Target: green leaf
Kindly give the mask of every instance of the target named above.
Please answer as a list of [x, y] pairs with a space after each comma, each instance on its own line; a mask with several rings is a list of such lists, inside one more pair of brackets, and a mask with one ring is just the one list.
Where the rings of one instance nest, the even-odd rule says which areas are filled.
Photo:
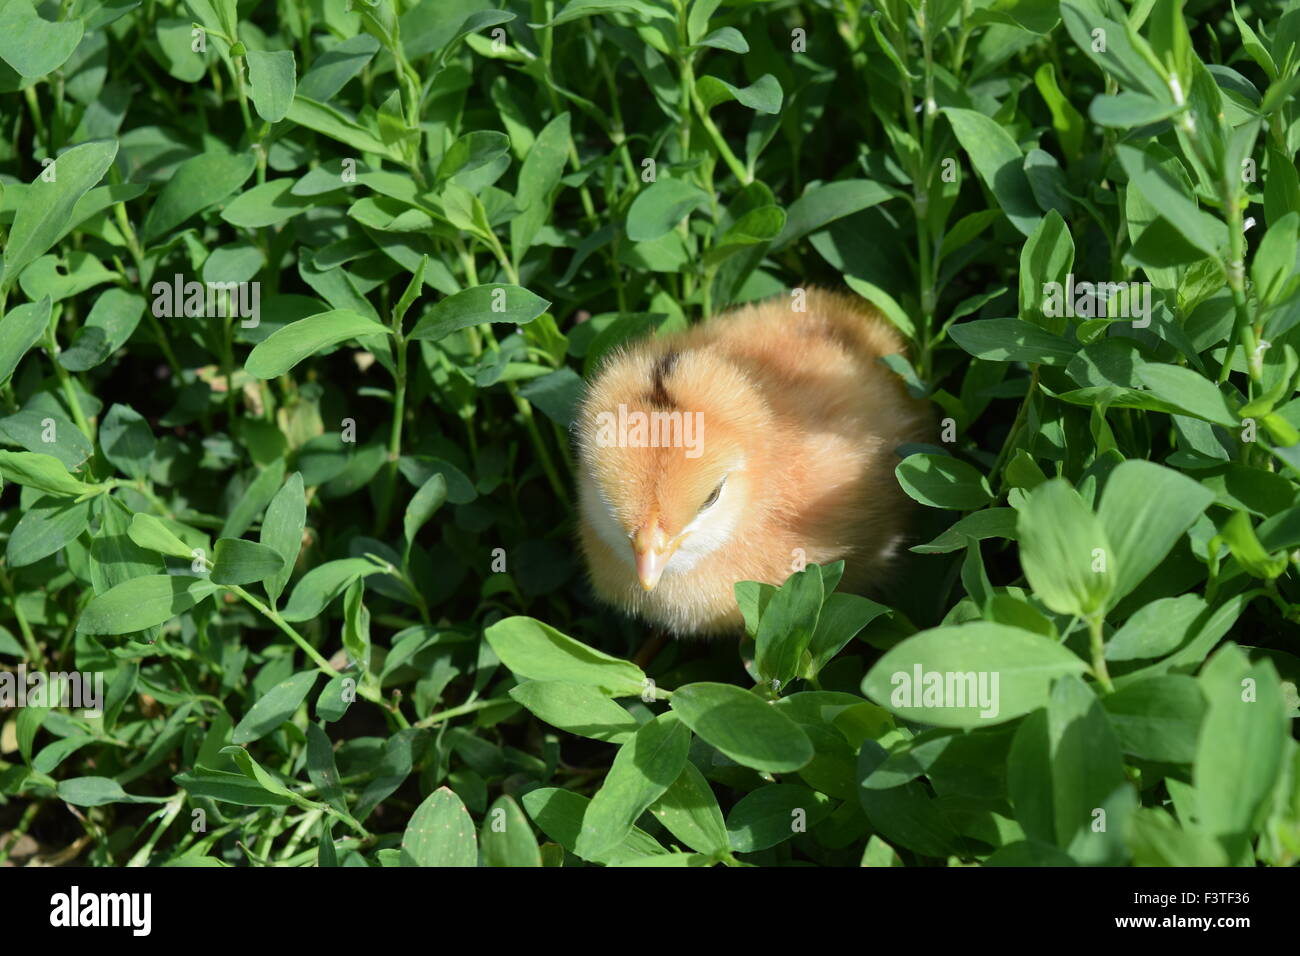
[[385, 143], [373, 121], [364, 124], [332, 107], [308, 98], [300, 91], [295, 96], [286, 118], [292, 122], [315, 131], [351, 148], [379, 155], [399, 164], [405, 161], [400, 145]]
[[1266, 148], [1268, 159], [1268, 170], [1264, 185], [1264, 205], [1266, 220], [1270, 226], [1278, 221], [1290, 212], [1300, 207], [1300, 173], [1290, 158], [1290, 153], [1285, 153], [1273, 144], [1269, 144]]
[[321, 799], [341, 813], [348, 814], [348, 808], [343, 788], [340, 782], [331, 742], [323, 730], [315, 724], [309, 722], [306, 728], [307, 750], [306, 762], [309, 778], [316, 788]]
[[1118, 144], [1115, 151], [1130, 180], [1130, 188], [1136, 189], [1155, 209], [1159, 215], [1176, 227], [1182, 236], [1208, 255], [1216, 256], [1227, 241], [1227, 231], [1223, 222], [1197, 208], [1194, 199], [1186, 194], [1182, 185], [1161, 163], [1157, 154], [1149, 147], [1142, 149], [1126, 144]]
[[703, 774], [691, 763], [687, 761], [677, 779], [650, 808], [652, 814], [675, 837], [687, 846], [701, 853], [716, 855], [725, 853], [730, 847], [726, 824], [716, 798]]
[[674, 229], [680, 221], [695, 210], [707, 207], [710, 201], [710, 196], [697, 186], [684, 180], [663, 178], [640, 190], [627, 213], [626, 231], [629, 239], [635, 242], [649, 242], [660, 238]]
[[141, 236], [145, 242], [152, 242], [166, 235], [194, 215], [225, 199], [240, 188], [256, 169], [256, 159], [251, 152], [235, 154], [222, 151], [212, 151], [201, 153], [181, 163], [166, 184], [146, 216]]
[[1032, 234], [1042, 216], [1034, 197], [1024, 170], [1024, 157], [1018, 145], [1004, 127], [987, 116], [974, 110], [946, 107], [941, 110], [948, 118], [953, 130], [980, 177], [991, 192], [1013, 226], [1026, 236]]
[[145, 576], [126, 581], [93, 598], [81, 613], [77, 626], [77, 633], [118, 635], [139, 631], [163, 623], [189, 610], [217, 590], [217, 585], [205, 578], [185, 577], [162, 574]]
[[515, 200], [522, 213], [511, 220], [510, 228], [512, 257], [516, 265], [521, 260], [546, 222], [551, 209], [550, 197], [562, 177], [568, 158], [567, 150], [570, 139], [570, 113], [564, 112], [552, 119], [537, 135], [520, 168]]
[[535, 837], [525, 815], [514, 799], [504, 794], [495, 800], [489, 808], [480, 832], [479, 840], [484, 866], [499, 867], [542, 867], [542, 859]]
[[1160, 101], [1140, 93], [1125, 91], [1116, 95], [1095, 97], [1089, 107], [1089, 114], [1093, 122], [1105, 127], [1126, 129], [1155, 123], [1169, 118], [1183, 111], [1186, 107]]
[[1129, 460], [1118, 465], [1108, 476], [1097, 514], [1113, 552], [1116, 569], [1110, 600], [1113, 604], [1128, 594], [1157, 567], [1185, 532], [1214, 499], [1214, 493], [1198, 482], [1169, 468], [1141, 460]]
[[222, 537], [240, 537], [272, 500], [283, 480], [286, 467], [285, 458], [277, 457], [251, 481], [223, 524], [218, 535]]
[[623, 13], [647, 19], [661, 19], [672, 20], [673, 16], [668, 10], [648, 0], [570, 0], [549, 23], [533, 25], [540, 26], [553, 27], [582, 18], [600, 14]]
[[1080, 658], [1045, 636], [992, 622], [977, 621], [966, 624], [943, 626], [919, 632], [893, 647], [874, 665], [863, 680], [863, 693], [876, 703], [905, 718], [938, 727], [972, 728], [1005, 723], [1046, 704], [1053, 678], [1084, 671], [1087, 667]]
[[791, 204], [787, 212], [784, 228], [773, 244], [773, 250], [778, 251], [807, 235], [818, 231], [832, 222], [883, 202], [892, 197], [892, 193], [880, 183], [858, 179], [851, 179], [825, 183], [811, 188]]
[[1259, 540], [1247, 512], [1238, 510], [1222, 526], [1218, 537], [1228, 546], [1233, 557], [1253, 576], [1269, 580], [1279, 577], [1287, 568], [1288, 558], [1286, 554], [1270, 554]]
[[356, 578], [382, 572], [383, 568], [365, 558], [348, 558], [328, 562], [310, 570], [298, 581], [281, 616], [288, 622], [304, 621], [317, 617], [333, 599], [341, 595]]
[[245, 363], [245, 370], [255, 378], [268, 379], [284, 374], [306, 358], [322, 350], [354, 338], [371, 335], [391, 335], [391, 329], [348, 309], [339, 309], [304, 318], [281, 327], [253, 348]]
[[591, 685], [561, 681], [547, 681], [527, 680], [510, 689], [509, 695], [540, 719], [561, 730], [598, 740], [619, 744], [625, 743], [635, 733], [639, 726], [635, 718], [623, 708]]
[[[1059, 212], [1053, 209], [1044, 216], [1021, 251], [1019, 279], [1019, 304], [1021, 318], [1058, 334], [1065, 330], [1067, 322], [1063, 310], [1050, 317], [1044, 308], [1049, 300], [1049, 283], [1055, 283], [1057, 288], [1064, 287], [1075, 257], [1074, 241]], [[1008, 351], [1008, 356], [1015, 360], [1059, 364], [1060, 351], [1071, 349], [1065, 341], [1056, 342], [1039, 335], [1022, 331], [1013, 325], [1005, 329], [1013, 336], [1019, 333], [1020, 338], [1015, 339], [1016, 352]], [[1046, 359], [1034, 357], [1034, 342], [1041, 344], [1037, 347], [1048, 354]], [[964, 327], [970, 335], [969, 326], [977, 323], [969, 323]], [[1005, 324], [1007, 320], [990, 320]], [[1057, 356], [1058, 362], [1050, 361]]]
[[1207, 661], [1199, 679], [1208, 707], [1198, 740], [1193, 770], [1199, 828], [1216, 838], [1234, 863], [1249, 860], [1251, 833], [1282, 769], [1282, 759], [1291, 732], [1282, 701], [1281, 686], [1272, 662], [1267, 659], [1252, 665], [1241, 649], [1229, 642]]
[[968, 539], [983, 540], [989, 538], [1015, 539], [1017, 535], [1016, 526], [1018, 515], [1013, 508], [995, 507], [972, 513], [963, 517], [928, 544], [913, 546], [910, 550], [921, 554], [948, 553], [967, 547]]
[[1292, 284], [1290, 280], [1296, 268], [1298, 237], [1297, 233], [1300, 228], [1300, 212], [1293, 210], [1271, 224], [1259, 246], [1251, 265], [1251, 274], [1260, 303], [1271, 304], [1281, 301], [1285, 297], [1284, 293]]
[[356, 677], [339, 674], [326, 683], [316, 700], [316, 712], [318, 719], [328, 722], [340, 721], [355, 698]]
[[295, 471], [274, 496], [266, 509], [260, 531], [260, 542], [278, 553], [283, 563], [279, 570], [268, 575], [263, 580], [272, 605], [277, 602], [291, 575], [302, 545], [306, 519], [306, 506], [304, 485], [301, 473]]
[[[1060, 16], [1068, 32], [1080, 51], [1090, 58], [1102, 70], [1116, 77], [1125, 88], [1163, 97], [1168, 95], [1168, 88], [1157, 72], [1135, 49], [1131, 41], [1137, 34], [1101, 14], [1093, 3], [1061, 2]], [[1097, 49], [1095, 42], [1098, 29], [1105, 42], [1101, 49]]]
[[105, 458], [123, 473], [138, 480], [146, 478], [155, 452], [156, 442], [145, 418], [128, 406], [116, 404], [110, 408], [99, 429], [99, 443]]
[[1040, 94], [1046, 103], [1052, 115], [1053, 127], [1066, 156], [1072, 158], [1081, 155], [1085, 125], [1084, 119], [1075, 107], [1061, 91], [1056, 79], [1053, 63], [1043, 63], [1035, 73], [1034, 80]]
[[261, 52], [249, 50], [245, 55], [248, 65], [248, 73], [252, 100], [258, 115], [270, 123], [276, 123], [285, 118], [293, 101], [296, 87], [296, 69], [294, 53], [289, 51]]
[[[345, 39], [315, 59], [298, 84], [298, 91], [307, 99], [323, 103], [331, 98], [372, 60], [380, 45], [377, 39], [368, 34], [360, 33]], [[188, 29], [186, 46], [188, 50]]]
[[744, 853], [761, 851], [777, 845], [825, 819], [832, 811], [834, 804], [827, 796], [796, 784], [766, 784], [744, 795], [732, 808], [726, 820], [726, 830], [731, 850]]
[[1115, 865], [1123, 862], [1128, 853], [1126, 844], [1127, 822], [1138, 802], [1136, 792], [1125, 776], [1118, 740], [1099, 701], [1085, 683], [1075, 675], [1065, 675], [1054, 684], [1047, 710], [1047, 726], [1051, 768], [1056, 844], [1083, 865]]
[[352, 662], [363, 674], [368, 672], [370, 664], [370, 613], [363, 603], [364, 589], [364, 579], [359, 578], [350, 584], [344, 596], [344, 615], [343, 644]]
[[756, 639], [755, 665], [764, 682], [778, 681], [778, 686], [783, 686], [798, 674], [802, 658], [814, 635], [823, 599], [822, 575], [817, 564], [792, 575], [771, 598], [762, 614]]
[[1021, 564], [1036, 596], [1049, 608], [1060, 613], [1088, 617], [1103, 609], [1114, 593], [1119, 576], [1119, 557], [1107, 537], [1105, 525], [1091, 512], [1075, 490], [1063, 479], [1057, 478], [1040, 485], [1031, 492], [1021, 509], [1018, 524]]
[[806, 765], [814, 756], [812, 744], [800, 726], [768, 703], [738, 686], [716, 683], [700, 682], [687, 685], [675, 691], [670, 701], [672, 709], [693, 732], [737, 763], [771, 773], [792, 772]]
[[[142, 296], [120, 288], [110, 288], [97, 297], [84, 323], [75, 333], [70, 346], [59, 352], [58, 361], [66, 369], [76, 372], [85, 371], [100, 365], [127, 342], [137, 327], [144, 313], [145, 301]], [[0, 343], [7, 338], [0, 322]], [[0, 363], [0, 383], [3, 383], [3, 365]]]
[[855, 636], [869, 623], [882, 614], [888, 613], [890, 609], [886, 606], [854, 594], [840, 593], [827, 594], [817, 620], [816, 630], [808, 648], [811, 657], [814, 674], [826, 665]]
[[441, 181], [461, 173], [467, 173], [493, 162], [506, 154], [510, 148], [510, 140], [505, 134], [491, 130], [473, 130], [455, 140], [443, 155], [437, 170], [437, 179]]
[[173, 777], [173, 781], [194, 797], [206, 798], [242, 806], [264, 806], [283, 807], [292, 805], [295, 801], [281, 792], [270, 791], [248, 775], [223, 771], [204, 771], [196, 773], [182, 773]]
[[436, 342], [456, 331], [483, 323], [500, 322], [524, 326], [546, 312], [550, 302], [521, 287], [512, 285], [486, 284], [467, 289], [445, 298], [428, 310], [408, 335], [408, 339], [420, 339]]
[[92, 490], [92, 487], [72, 477], [62, 463], [54, 456], [28, 452], [0, 451], [0, 476], [10, 481], [38, 489], [57, 496], [78, 496]]
[[248, 751], [241, 747], [232, 745], [221, 749], [220, 753], [230, 758], [244, 775], [268, 793], [283, 797], [291, 803], [304, 809], [325, 810], [325, 805], [309, 800], [292, 790], [264, 768]]
[[852, 290], [875, 306], [888, 321], [892, 324], [909, 340], [917, 340], [917, 331], [914, 322], [908, 314], [888, 292], [878, 286], [854, 276], [845, 276], [845, 282]]
[[88, 527], [91, 505], [89, 501], [78, 502], [56, 497], [43, 497], [23, 512], [10, 534], [6, 550], [6, 560], [12, 568], [27, 566], [57, 552], [79, 536]]
[[779, 81], [771, 74], [765, 74], [748, 87], [737, 87], [717, 77], [708, 75], [697, 78], [695, 90], [706, 111], [712, 110], [718, 104], [733, 100], [759, 113], [780, 114], [783, 98], [783, 91]]
[[3, 254], [3, 271], [0, 275], [0, 291], [12, 288], [23, 269], [53, 246], [63, 231], [78, 201], [102, 178], [118, 152], [117, 140], [89, 142], [72, 148], [61, 154], [24, 192], [15, 213]]
[[115, 498], [101, 497], [100, 526], [91, 543], [90, 575], [93, 589], [96, 594], [103, 593], [115, 585], [130, 579], [163, 571], [163, 562], [158, 556], [135, 544], [128, 535], [132, 513]]
[[1195, 759], [1199, 728], [1207, 706], [1197, 680], [1185, 675], [1162, 675], [1135, 682], [1103, 698], [1102, 703], [1123, 751], [1139, 759], [1172, 764], [1190, 764]]
[[84, 468], [93, 451], [90, 442], [61, 411], [47, 411], [23, 410], [0, 419], [0, 442], [16, 445], [53, 458], [69, 472]]
[[1194, 624], [1208, 608], [1204, 599], [1194, 594], [1186, 594], [1176, 598], [1161, 598], [1146, 605], [1133, 614], [1106, 643], [1106, 660], [1121, 661], [1162, 657], [1184, 644]]
[[643, 725], [630, 740], [619, 749], [601, 787], [587, 808], [575, 848], [575, 854], [589, 859], [617, 847], [627, 837], [639, 816], [670, 787], [682, 772], [690, 745], [690, 732], [675, 712], [668, 712]]
[[896, 466], [895, 473], [904, 491], [915, 500], [930, 507], [957, 510], [972, 511], [983, 507], [991, 502], [993, 498], [985, 478], [974, 467], [951, 456], [927, 453], [910, 455]]
[[730, 51], [741, 54], [750, 52], [749, 45], [741, 32], [733, 27], [722, 27], [695, 41], [695, 45]]
[[101, 776], [82, 776], [59, 781], [57, 791], [59, 798], [75, 806], [95, 807], [113, 803], [164, 803], [172, 798], [163, 796], [153, 797], [128, 794], [116, 780]]
[[998, 318], [959, 323], [950, 328], [949, 335], [961, 348], [974, 357], [990, 361], [1039, 363], [1051, 366], [1066, 366], [1075, 356], [1079, 348], [1067, 340], [1027, 321], [1017, 318]]
[[221, 585], [240, 585], [262, 580], [283, 570], [283, 559], [277, 551], [265, 545], [237, 538], [220, 538], [216, 541], [214, 562], [211, 571], [211, 581]]
[[541, 411], [556, 424], [566, 429], [570, 428], [576, 416], [586, 385], [581, 376], [566, 366], [532, 379], [519, 388], [519, 395]]
[[536, 681], [565, 681], [597, 687], [608, 696], [619, 697], [640, 695], [646, 686], [646, 677], [640, 668], [629, 662], [615, 658], [568, 637], [550, 626], [529, 617], [515, 616], [497, 622], [486, 629], [484, 636], [501, 661], [517, 676]]
[[1065, 867], [1076, 866], [1074, 859], [1052, 845], [1032, 840], [1008, 843], [982, 861], [984, 866], [1029, 867]]
[[1157, 399], [1180, 410], [1185, 414], [1234, 429], [1238, 427], [1237, 417], [1229, 408], [1224, 397], [1215, 384], [1189, 368], [1145, 362], [1137, 368], [1137, 376]]
[[419, 530], [437, 511], [445, 501], [447, 496], [447, 483], [443, 474], [435, 472], [417, 491], [408, 504], [404, 514], [403, 526], [405, 545], [404, 562], [408, 562], [412, 546]]
[[232, 225], [250, 229], [264, 228], [283, 221], [307, 209], [312, 205], [314, 199], [293, 194], [294, 179], [286, 177], [267, 181], [241, 193], [229, 202], [221, 212], [221, 218]]
[[32, 0], [7, 0], [0, 8], [0, 57], [22, 77], [42, 77], [59, 69], [73, 54], [83, 37], [84, 23], [80, 18], [70, 18], [52, 22], [39, 16]]
[[428, 867], [474, 867], [478, 865], [478, 850], [472, 820], [461, 799], [444, 785], [434, 791], [421, 803], [412, 816], [402, 837], [401, 850], [401, 865]]
[[236, 745], [243, 745], [259, 739], [275, 730], [286, 721], [290, 719], [301, 704], [319, 676], [315, 669], [300, 672], [277, 684], [257, 700], [235, 727], [231, 741]]
[[137, 513], [132, 516], [127, 533], [130, 539], [139, 547], [171, 556], [188, 560], [193, 558], [193, 548], [178, 536], [160, 519], [144, 513]]
[[25, 303], [8, 310], [0, 320], [0, 387], [7, 385], [19, 363], [28, 350], [44, 337], [50, 323], [52, 304], [50, 297], [45, 295], [39, 302]]
[[944, 857], [957, 849], [957, 836], [951, 823], [939, 804], [919, 781], [884, 790], [872, 789], [861, 785], [886, 759], [886, 751], [874, 739], [863, 740], [855, 773], [860, 783], [857, 791], [860, 804], [872, 828], [892, 844], [905, 847], [924, 856]]
[[[522, 801], [528, 814], [544, 833], [570, 852], [574, 852], [590, 801], [579, 794], [557, 788], [539, 788], [524, 794]], [[591, 861], [608, 865], [623, 861], [639, 859], [647, 856], [663, 854], [665, 850], [651, 836], [634, 826], [627, 837], [617, 847], [597, 855]]]

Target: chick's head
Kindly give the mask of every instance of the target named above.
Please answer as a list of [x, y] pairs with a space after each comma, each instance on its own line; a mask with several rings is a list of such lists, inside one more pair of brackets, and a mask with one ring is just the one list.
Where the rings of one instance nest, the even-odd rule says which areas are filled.
[[739, 534], [761, 493], [762, 460], [767, 456], [762, 436], [770, 415], [760, 395], [740, 369], [705, 348], [680, 351], [651, 344], [617, 354], [604, 365], [582, 404], [577, 422], [580, 459], [580, 504], [582, 517], [599, 538], [634, 569], [643, 589], [652, 590], [664, 574], [684, 573]]

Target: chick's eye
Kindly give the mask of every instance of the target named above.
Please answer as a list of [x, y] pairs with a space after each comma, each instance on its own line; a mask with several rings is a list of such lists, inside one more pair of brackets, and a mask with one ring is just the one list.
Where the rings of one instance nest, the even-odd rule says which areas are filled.
[[725, 477], [712, 492], [699, 509], [701, 512], [709, 508], [716, 503], [720, 496], [725, 481]]

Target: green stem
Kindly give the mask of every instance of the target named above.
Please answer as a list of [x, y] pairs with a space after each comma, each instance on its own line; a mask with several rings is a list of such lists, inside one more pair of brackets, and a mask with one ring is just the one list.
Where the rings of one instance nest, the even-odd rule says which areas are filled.
[[0, 865], [4, 864], [8, 858], [11, 851], [17, 845], [21, 838], [30, 828], [36, 816], [44, 805], [42, 801], [36, 800], [28, 804], [17, 826], [6, 835], [8, 839], [0, 847]]
[[401, 451], [408, 369], [407, 344], [403, 336], [398, 318], [394, 317], [394, 338], [393, 345], [395, 362], [393, 414], [390, 428], [385, 483], [380, 498], [380, 503], [375, 526], [376, 538], [386, 528], [390, 519], [393, 501], [395, 496], [399, 462]]
[[474, 701], [432, 714], [414, 724], [415, 728], [426, 728], [456, 717], [482, 710], [509, 702], [506, 698]]
[[690, 94], [698, 119], [720, 157], [744, 187], [753, 183], [754, 176], [735, 155], [728, 145], [692, 87]]
[[1011, 429], [989, 473], [991, 477], [997, 477], [1006, 457], [1012, 449], [1026, 418], [1028, 409], [1038, 382], [1039, 366], [1035, 363], [1031, 368], [1031, 375], [1025, 396], [1019, 408]]
[[46, 663], [37, 643], [34, 634], [27, 619], [18, 602], [18, 597], [8, 574], [0, 567], [0, 584], [9, 597], [12, 608], [26, 647], [29, 658], [41, 670], [46, 670]]
[[[280, 614], [256, 598], [240, 586], [230, 586], [229, 590], [236, 594], [257, 610], [293, 641], [321, 671], [332, 679], [339, 676], [339, 672], [286, 621], [282, 618]], [[357, 694], [379, 705], [392, 712], [393, 710], [383, 699], [382, 695], [359, 680], [357, 684]]]
[[58, 319], [57, 314], [53, 314], [47, 332], [47, 351], [57, 379], [66, 399], [73, 419], [80, 431], [93, 445], [94, 439], [94, 432], [84, 414], [70, 375], [57, 359], [60, 349], [57, 342], [55, 331]]
[[[143, 249], [126, 213], [125, 202], [114, 204], [114, 215], [117, 226], [125, 238], [129, 252], [136, 267], [138, 282], [142, 284], [146, 281], [146, 271]], [[158, 341], [161, 350], [174, 376], [179, 378], [181, 374], [181, 366], [161, 325], [151, 308], [145, 308], [146, 319]], [[114, 178], [119, 178], [114, 170]]]
[[1103, 632], [1104, 617], [1098, 614], [1092, 616], [1088, 619], [1092, 661], [1092, 668], [1094, 675], [1107, 693], [1112, 693], [1114, 689], [1108, 670], [1105, 658], [1105, 648]]
[[564, 483], [555, 467], [554, 462], [538, 428], [530, 404], [518, 394], [517, 385], [513, 382], [508, 382], [507, 387], [524, 422], [549, 483], [560, 501], [568, 501], [568, 496]]

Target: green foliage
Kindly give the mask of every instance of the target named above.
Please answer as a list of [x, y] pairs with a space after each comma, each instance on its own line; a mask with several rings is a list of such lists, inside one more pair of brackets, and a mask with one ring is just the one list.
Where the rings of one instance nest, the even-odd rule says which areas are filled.
[[[167, 0], [51, 4], [0, 3], [0, 702], [8, 671], [83, 672], [103, 679], [90, 709], [39, 699], [0, 713], [0, 862], [27, 831], [45, 859], [70, 847], [93, 865], [547, 866], [568, 865], [1293, 865], [1300, 860], [1300, 749], [1297, 745], [1300, 501], [1300, 3], [1295, 0], [875, 0], [872, 4], [719, 0]], [[573, 546], [571, 425], [584, 378], [625, 341], [684, 329], [713, 311], [815, 284], [853, 289], [908, 340], [886, 364], [937, 411], [934, 442], [900, 448], [895, 477], [918, 506], [910, 542], [888, 582], [868, 597], [837, 590], [844, 567], [793, 564], [787, 582], [736, 585], [747, 633], [737, 641], [678, 641], [642, 658], [645, 628], [593, 603]]]

